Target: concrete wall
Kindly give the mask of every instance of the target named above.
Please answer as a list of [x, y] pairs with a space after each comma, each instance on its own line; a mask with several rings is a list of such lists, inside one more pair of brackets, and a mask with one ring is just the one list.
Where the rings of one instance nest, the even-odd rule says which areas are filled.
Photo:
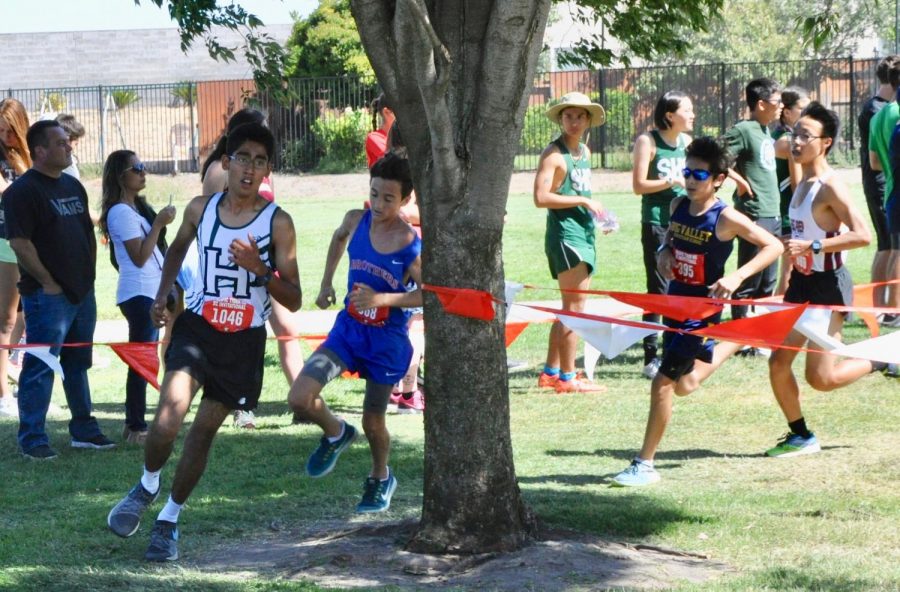
[[[0, 73], [0, 92], [8, 89], [71, 87], [80, 86], [145, 84], [250, 78], [250, 68], [237, 50], [237, 62], [218, 62], [210, 58], [202, 41], [186, 53], [181, 51], [177, 29], [161, 29], [8, 34], [0, 34], [0, 45], [3, 49], [5, 66]], [[290, 34], [291, 25], [276, 25], [265, 28], [271, 36], [283, 43]], [[216, 34], [223, 46], [234, 47], [240, 45], [240, 37], [231, 31], [223, 30]]]

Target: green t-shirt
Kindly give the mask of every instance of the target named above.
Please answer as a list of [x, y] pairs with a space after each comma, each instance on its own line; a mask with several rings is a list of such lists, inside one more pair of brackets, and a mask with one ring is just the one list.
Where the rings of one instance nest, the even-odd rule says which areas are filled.
[[[780, 197], [780, 214], [782, 218], [782, 230], [790, 230], [790, 221], [788, 215], [788, 210], [793, 194], [793, 190], [791, 186], [789, 160], [784, 158], [780, 158], [776, 157], [776, 175], [778, 182]], [[771, 134], [774, 142], [777, 143], [780, 138], [787, 135], [789, 140], [792, 135], [792, 131], [780, 125]]]
[[[583, 206], [577, 206], [569, 208], [547, 210], [546, 239], [548, 243], [562, 240], [575, 243], [589, 242], [593, 246], [595, 224], [589, 209]], [[577, 195], [585, 197], [591, 197], [591, 166], [587, 148], [583, 143], [578, 145], [582, 157], [575, 161], [562, 140], [558, 139], [554, 143], [560, 151], [566, 163], [567, 173], [560, 187], [556, 192], [561, 195]]]
[[[651, 135], [656, 147], [654, 159], [649, 163], [647, 179], [652, 180], [669, 179], [682, 177], [682, 170], [685, 166], [685, 151], [689, 138], [686, 134], [679, 134], [676, 146], [667, 145], [658, 130], [651, 130]], [[685, 189], [679, 186], [674, 186], [654, 193], [642, 195], [641, 219], [642, 223], [660, 226], [668, 226], [670, 203], [674, 198], [686, 195]]]
[[752, 120], [745, 120], [733, 126], [725, 135], [730, 152], [736, 159], [735, 170], [748, 181], [754, 194], [752, 198], [733, 196], [736, 209], [752, 218], [774, 218], [780, 215], [780, 198], [776, 170], [774, 142], [766, 126]]
[[882, 166], [885, 180], [885, 190], [884, 197], [885, 203], [893, 190], [893, 177], [890, 156], [890, 141], [895, 127], [900, 119], [900, 106], [895, 102], [891, 102], [875, 114], [870, 123], [869, 144], [869, 150], [875, 152]]

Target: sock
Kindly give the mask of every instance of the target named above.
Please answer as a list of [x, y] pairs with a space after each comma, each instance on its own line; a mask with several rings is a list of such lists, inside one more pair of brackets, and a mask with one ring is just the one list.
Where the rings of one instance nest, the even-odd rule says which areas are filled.
[[572, 371], [574, 372], [560, 372], [559, 377], [560, 381], [569, 381], [573, 379], [576, 375], [576, 372]]
[[153, 494], [159, 490], [160, 476], [160, 471], [150, 472], [145, 466], [141, 480], [141, 484], [144, 489]]
[[638, 463], [646, 465], [652, 468], [654, 464], [652, 459], [650, 460], [645, 460], [638, 456], [635, 456], [633, 460], [638, 462]]
[[797, 420], [788, 423], [789, 428], [792, 432], [801, 436], [804, 438], [809, 438], [811, 434], [808, 429], [805, 423], [805, 419], [802, 417]]
[[883, 362], [871, 361], [872, 367], [872, 372], [879, 372], [883, 371], [888, 368], [888, 364]]
[[385, 483], [389, 480], [391, 476], [391, 472], [389, 467], [386, 467], [387, 473], [387, 477], [384, 479], [379, 480], [383, 483]]
[[345, 422], [342, 421], [341, 426], [341, 431], [339, 435], [334, 437], [327, 437], [329, 443], [333, 443], [338, 441], [339, 440], [343, 437], [345, 432], [346, 426]]
[[170, 495], [165, 505], [159, 514], [156, 520], [166, 521], [168, 522], [177, 523], [183, 504], [178, 504], [174, 502], [170, 493]]
[[556, 376], [560, 374], [560, 368], [558, 367], [551, 367], [547, 365], [545, 365], [543, 371], [543, 373], [551, 376]]
[[411, 400], [413, 398], [414, 392], [415, 391], [411, 391], [409, 392], [403, 392], [402, 395], [403, 399], [407, 400]]

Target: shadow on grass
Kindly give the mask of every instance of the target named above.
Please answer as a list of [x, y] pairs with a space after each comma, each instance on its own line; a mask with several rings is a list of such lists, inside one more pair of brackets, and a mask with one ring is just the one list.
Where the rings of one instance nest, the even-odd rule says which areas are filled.
[[263, 589], [269, 592], [317, 592], [322, 590], [311, 583], [299, 582], [267, 582], [263, 588], [243, 580], [215, 580], [204, 577], [193, 578], [181, 576], [177, 578], [177, 583], [165, 577], [171, 572], [171, 565], [156, 569], [150, 568], [143, 572], [130, 570], [119, 573], [105, 573], [93, 570], [88, 573], [42, 567], [27, 571], [11, 574], [6, 581], [0, 583], [0, 590], [18, 591], [37, 590], [44, 592], [72, 592], [106, 590], [178, 590], [182, 592], [244, 592]]
[[814, 570], [777, 567], [754, 573], [734, 581], [732, 585], [737, 589], [747, 588], [773, 590], [798, 590], [822, 592], [853, 592], [883, 590], [898, 590], [897, 582], [890, 582], [880, 581], [863, 577], [849, 577], [836, 574], [824, 576], [816, 574]]
[[[763, 456], [762, 452], [753, 454], [745, 453], [724, 453], [707, 449], [683, 449], [679, 450], [658, 451], [655, 456], [655, 462], [670, 460], [680, 461], [709, 458], [757, 458]], [[546, 454], [553, 457], [573, 457], [590, 456], [618, 458], [630, 463], [636, 453], [636, 448], [627, 449], [597, 449], [592, 452], [573, 450], [548, 450]], [[673, 464], [667, 463], [659, 465], [670, 468], [681, 465], [679, 463]]]

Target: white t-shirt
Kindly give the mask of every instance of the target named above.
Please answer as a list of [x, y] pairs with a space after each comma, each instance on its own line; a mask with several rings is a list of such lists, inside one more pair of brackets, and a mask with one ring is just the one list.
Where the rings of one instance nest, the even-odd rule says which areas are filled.
[[141, 268], [135, 265], [124, 246], [125, 241], [137, 238], [143, 240], [150, 232], [151, 226], [137, 211], [127, 204], [119, 203], [110, 208], [107, 219], [107, 226], [119, 268], [119, 277], [116, 300], [118, 304], [138, 296], [155, 297], [160, 284], [162, 266], [164, 258], [158, 247], [154, 247], [153, 252]]

